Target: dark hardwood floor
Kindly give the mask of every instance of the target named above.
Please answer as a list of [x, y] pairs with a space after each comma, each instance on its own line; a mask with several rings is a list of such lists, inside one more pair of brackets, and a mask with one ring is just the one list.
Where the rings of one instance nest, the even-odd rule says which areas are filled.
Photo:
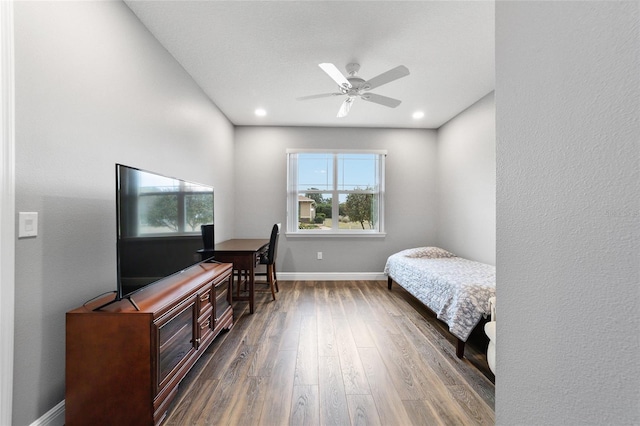
[[234, 303], [235, 326], [229, 331], [218, 337], [182, 383], [165, 421], [166, 425], [208, 424], [247, 425], [490, 425], [495, 424], [494, 403], [494, 378], [486, 364], [486, 340], [479, 332], [467, 342], [464, 360], [455, 357], [455, 340], [433, 314], [396, 284], [390, 292], [386, 287], [386, 281], [280, 281], [276, 302], [266, 293], [258, 293], [254, 315], [248, 315], [247, 302]]

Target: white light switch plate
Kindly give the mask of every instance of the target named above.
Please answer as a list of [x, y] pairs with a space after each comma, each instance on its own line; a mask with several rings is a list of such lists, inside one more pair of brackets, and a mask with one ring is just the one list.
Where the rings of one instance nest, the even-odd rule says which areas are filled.
[[31, 237], [37, 236], [38, 232], [38, 212], [19, 212], [19, 221], [18, 238]]

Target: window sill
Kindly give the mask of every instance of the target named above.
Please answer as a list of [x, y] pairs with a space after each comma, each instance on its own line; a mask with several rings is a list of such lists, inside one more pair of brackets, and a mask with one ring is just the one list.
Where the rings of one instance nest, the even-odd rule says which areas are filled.
[[315, 238], [322, 237], [334, 238], [338, 237], [355, 238], [382, 238], [386, 237], [386, 233], [384, 232], [340, 231], [339, 232], [325, 231], [305, 231], [303, 232], [286, 232], [285, 234], [287, 238], [311, 237]]

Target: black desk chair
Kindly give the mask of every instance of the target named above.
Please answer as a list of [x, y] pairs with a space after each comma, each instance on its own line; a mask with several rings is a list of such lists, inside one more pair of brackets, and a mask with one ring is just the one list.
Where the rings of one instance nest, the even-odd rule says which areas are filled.
[[277, 247], [281, 224], [279, 223], [273, 225], [269, 244], [267, 248], [260, 256], [259, 263], [266, 266], [266, 272], [258, 272], [254, 274], [257, 276], [266, 276], [266, 281], [258, 283], [268, 284], [274, 301], [276, 298], [274, 293], [279, 291], [276, 274], [276, 265], [275, 267], [277, 252]]
[[202, 261], [206, 260], [214, 256], [215, 253], [214, 248], [214, 224], [208, 224], [206, 225], [201, 225], [201, 230], [203, 245], [203, 249], [197, 250], [197, 251], [201, 256]]

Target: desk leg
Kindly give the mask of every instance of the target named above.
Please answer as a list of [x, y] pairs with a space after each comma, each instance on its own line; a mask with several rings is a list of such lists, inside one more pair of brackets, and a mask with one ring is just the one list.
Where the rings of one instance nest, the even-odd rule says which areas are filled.
[[254, 314], [254, 292], [255, 270], [255, 262], [252, 262], [249, 273], [249, 306], [250, 314]]

